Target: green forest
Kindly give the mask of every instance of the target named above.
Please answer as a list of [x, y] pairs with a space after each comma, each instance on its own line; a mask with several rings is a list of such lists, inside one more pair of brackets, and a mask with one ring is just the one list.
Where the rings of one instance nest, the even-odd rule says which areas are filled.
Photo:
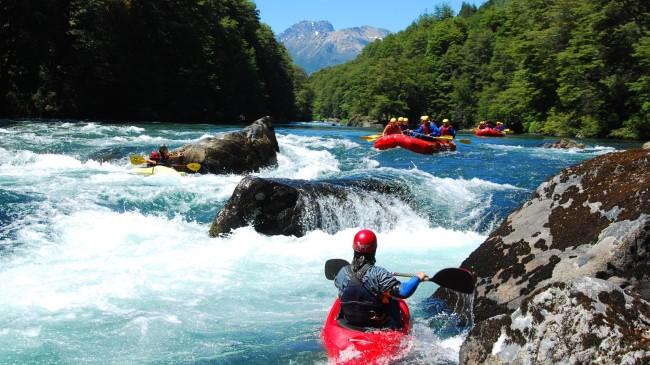
[[306, 80], [304, 72], [293, 65], [284, 47], [277, 42], [269, 26], [261, 23], [254, 3], [246, 0], [51, 0], [1, 0], [0, 5], [0, 117], [92, 118], [116, 120], [161, 120], [185, 122], [212, 122], [248, 120], [267, 114], [293, 119], [299, 111], [295, 103], [297, 91]]
[[0, 117], [87, 118], [118, 120], [155, 120], [216, 123], [249, 120], [265, 115], [288, 119], [325, 118], [384, 121], [393, 116], [449, 118], [456, 127], [469, 128], [480, 120], [502, 121], [518, 132], [587, 137], [650, 138], [650, 0], [490, 0], [479, 8], [464, 3], [457, 15], [446, 4], [421, 17], [405, 30], [369, 45], [355, 61], [318, 72], [309, 77], [293, 64], [285, 48], [276, 40], [270, 28], [261, 22], [255, 4], [249, 0], [90, 0], [14, 1], [0, 0]]
[[438, 119], [449, 118], [456, 127], [469, 128], [480, 120], [503, 121], [516, 131], [564, 136], [633, 138], [650, 139], [650, 0], [492, 0], [478, 8], [464, 4], [456, 16], [448, 6], [438, 6], [433, 13], [423, 15], [404, 31], [371, 44], [352, 62], [320, 71], [310, 77], [309, 86], [313, 93], [313, 112], [319, 118], [337, 118], [350, 121], [368, 119], [384, 121], [389, 117], [405, 115], [412, 119], [426, 113]]

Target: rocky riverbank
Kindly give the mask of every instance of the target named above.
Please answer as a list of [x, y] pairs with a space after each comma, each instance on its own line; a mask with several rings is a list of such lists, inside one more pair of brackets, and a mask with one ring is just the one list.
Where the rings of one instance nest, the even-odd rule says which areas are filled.
[[[595, 361], [602, 364], [648, 364], [650, 360], [650, 151], [641, 149], [607, 154], [566, 169], [539, 186], [532, 198], [508, 217], [461, 266], [473, 270], [478, 278], [472, 309], [475, 325], [461, 348], [460, 364], [585, 364]], [[441, 289], [434, 295], [456, 301], [455, 295]]]

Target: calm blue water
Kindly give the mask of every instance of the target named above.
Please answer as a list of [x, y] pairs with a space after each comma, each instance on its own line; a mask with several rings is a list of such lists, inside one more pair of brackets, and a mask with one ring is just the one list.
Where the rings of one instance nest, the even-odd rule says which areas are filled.
[[[387, 196], [382, 207], [355, 196], [344, 207], [328, 206], [347, 227], [333, 234], [318, 230], [303, 237], [266, 237], [245, 226], [226, 238], [209, 238], [206, 231], [243, 176], [137, 176], [127, 160], [130, 154], [147, 154], [163, 142], [174, 148], [204, 137], [239, 129], [235, 126], [152, 124], [113, 125], [90, 122], [3, 121], [0, 130], [0, 364], [296, 364], [327, 363], [319, 341], [320, 328], [337, 291], [322, 275], [325, 259], [350, 256], [350, 241], [359, 225], [379, 231], [378, 263], [392, 270], [435, 273], [439, 269], [460, 264], [499, 221], [525, 201], [544, 179], [577, 162], [622, 148], [638, 147], [638, 143], [588, 141], [584, 151], [560, 151], [538, 148], [544, 139], [512, 137], [492, 139], [460, 135], [471, 144], [459, 144], [457, 152], [426, 156], [399, 149], [378, 152], [360, 137], [377, 131], [329, 126], [324, 123], [300, 123], [275, 126], [280, 146], [279, 166], [261, 171], [258, 176], [314, 180], [365, 177], [383, 178], [403, 184], [413, 192], [414, 200], [406, 203]], [[456, 363], [464, 331], [453, 325], [453, 318], [428, 299], [435, 285], [423, 284], [409, 302], [415, 318], [411, 350], [403, 364]]]

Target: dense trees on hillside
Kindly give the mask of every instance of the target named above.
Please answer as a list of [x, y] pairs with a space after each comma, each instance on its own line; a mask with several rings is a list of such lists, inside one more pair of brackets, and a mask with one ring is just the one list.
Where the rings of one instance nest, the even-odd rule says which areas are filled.
[[438, 7], [433, 14], [424, 15], [406, 30], [369, 45], [354, 62], [317, 72], [309, 80], [314, 93], [314, 113], [320, 116], [353, 119], [366, 116], [382, 121], [390, 116], [407, 115], [413, 118], [423, 114], [451, 118], [458, 126], [469, 127], [481, 119], [502, 120], [519, 131], [538, 132], [560, 135], [605, 136], [650, 139], [650, 2], [646, 0], [490, 0], [479, 9], [465, 3], [455, 18], [448, 7]]
[[[278, 43], [269, 27], [260, 23], [255, 5], [249, 0], [70, 0], [37, 1], [33, 0], [0, 0], [0, 117], [21, 116], [127, 119], [158, 119], [188, 122], [250, 119], [266, 114], [278, 116], [292, 116], [296, 113], [295, 92], [301, 92], [306, 78], [291, 62], [284, 47]], [[302, 104], [299, 112], [308, 113]]]

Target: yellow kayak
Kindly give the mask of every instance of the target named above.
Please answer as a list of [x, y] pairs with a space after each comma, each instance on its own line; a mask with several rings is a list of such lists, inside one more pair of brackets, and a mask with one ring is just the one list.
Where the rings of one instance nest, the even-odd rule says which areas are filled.
[[134, 170], [137, 174], [146, 176], [155, 175], [172, 175], [183, 176], [186, 174], [183, 172], [179, 172], [172, 168], [164, 166], [155, 166], [151, 167], [147, 167], [135, 168]]

